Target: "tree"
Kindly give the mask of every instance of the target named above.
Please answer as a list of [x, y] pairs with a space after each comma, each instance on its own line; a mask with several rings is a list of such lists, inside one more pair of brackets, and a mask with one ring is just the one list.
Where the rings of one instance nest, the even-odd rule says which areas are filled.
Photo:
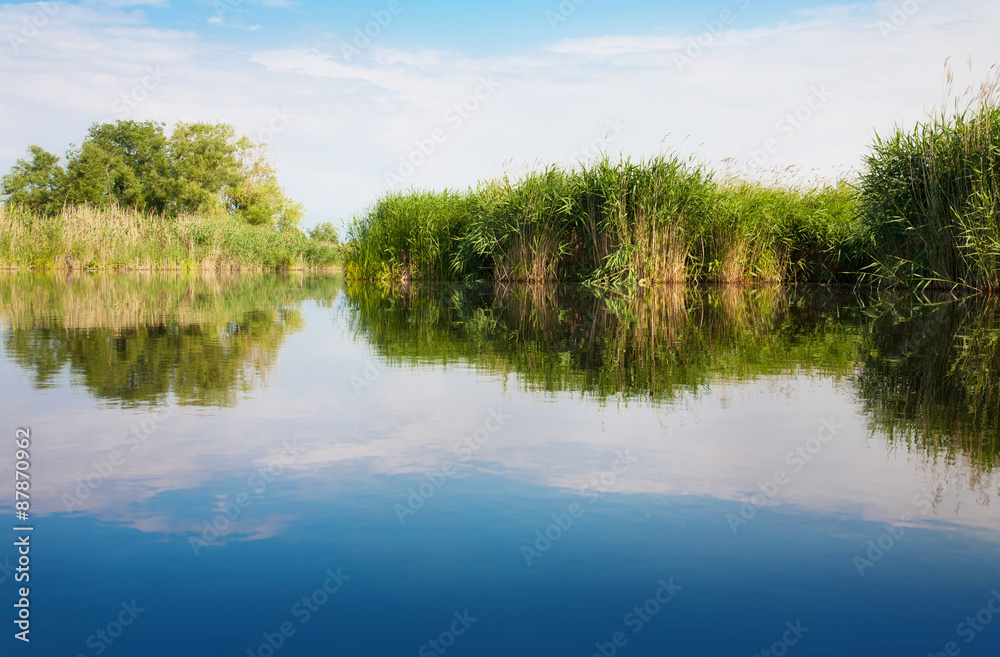
[[168, 157], [162, 123], [153, 122], [118, 121], [114, 123], [93, 124], [79, 150], [70, 152], [68, 156], [66, 188], [67, 198], [70, 203], [106, 207], [115, 204], [146, 212], [163, 213], [167, 206], [170, 192], [171, 164]]
[[0, 194], [7, 205], [19, 205], [42, 214], [56, 214], [65, 205], [88, 205], [103, 208], [115, 205], [171, 217], [184, 213], [216, 214], [227, 213], [250, 224], [270, 227], [280, 231], [297, 230], [305, 211], [302, 205], [287, 197], [264, 147], [245, 137], [238, 137], [232, 126], [220, 123], [178, 123], [169, 137], [164, 135], [163, 124], [156, 121], [117, 121], [113, 123], [94, 123], [79, 149], [70, 148], [66, 155], [66, 168], [59, 167], [59, 158], [38, 146], [29, 146], [27, 159], [18, 160], [10, 172], [0, 180]]
[[0, 179], [0, 192], [5, 203], [22, 206], [42, 214], [56, 214], [65, 204], [87, 205], [103, 208], [115, 205], [171, 217], [184, 213], [216, 214], [227, 213], [250, 224], [270, 227], [279, 231], [297, 230], [304, 213], [303, 206], [286, 196], [278, 181], [276, 169], [267, 156], [266, 149], [245, 137], [238, 138], [232, 126], [224, 124], [178, 123], [169, 137], [164, 135], [164, 124], [157, 122], [118, 121], [114, 123], [93, 124], [80, 148], [67, 151], [65, 171], [58, 163], [60, 158], [36, 146], [29, 147], [29, 158], [18, 160], [9, 174]]
[[318, 224], [308, 232], [308, 236], [313, 240], [335, 244], [339, 244], [339, 238], [337, 230], [332, 222], [323, 222]]
[[57, 213], [65, 201], [62, 190], [66, 172], [58, 163], [60, 158], [36, 145], [28, 147], [29, 158], [17, 160], [10, 173], [0, 178], [0, 192], [8, 205], [22, 206], [40, 214], [51, 215]]
[[182, 212], [214, 213], [224, 208], [224, 192], [238, 184], [242, 173], [238, 156], [241, 147], [248, 147], [243, 142], [249, 140], [237, 140], [233, 127], [224, 124], [179, 123], [175, 128], [167, 144], [169, 157], [172, 163], [172, 184], [170, 204], [174, 214]]
[[298, 229], [298, 225], [305, 213], [304, 207], [286, 196], [277, 180], [276, 170], [269, 160], [264, 146], [254, 144], [248, 140], [241, 140], [240, 163], [241, 178], [228, 192], [228, 207], [233, 214], [250, 224], [268, 226], [280, 231]]

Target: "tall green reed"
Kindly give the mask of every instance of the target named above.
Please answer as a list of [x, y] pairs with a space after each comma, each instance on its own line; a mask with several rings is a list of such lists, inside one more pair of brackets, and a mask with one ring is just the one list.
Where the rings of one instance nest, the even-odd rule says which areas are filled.
[[602, 288], [701, 280], [730, 282], [831, 279], [844, 268], [843, 247], [855, 216], [852, 191], [844, 184], [805, 190], [771, 188], [757, 182], [718, 181], [702, 166], [674, 155], [640, 161], [603, 159], [570, 170], [551, 166], [513, 180], [509, 177], [484, 183], [463, 193], [414, 191], [389, 193], [351, 224], [345, 270], [354, 279], [406, 280], [410, 278], [512, 282], [581, 281]]
[[[897, 127], [890, 135], [877, 138], [861, 181], [860, 209], [872, 260], [866, 274], [879, 282], [921, 287], [969, 288], [979, 290], [1000, 290], [1000, 73], [955, 97], [953, 107], [944, 106], [910, 132]], [[953, 72], [947, 70], [946, 96], [952, 96]]]

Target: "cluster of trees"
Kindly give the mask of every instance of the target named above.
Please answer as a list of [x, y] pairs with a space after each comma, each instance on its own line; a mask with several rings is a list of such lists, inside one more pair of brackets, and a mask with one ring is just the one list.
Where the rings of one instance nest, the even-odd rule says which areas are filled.
[[277, 180], [276, 170], [267, 157], [266, 149], [245, 137], [238, 137], [232, 126], [224, 124], [178, 123], [169, 136], [164, 133], [164, 124], [157, 122], [118, 121], [114, 123], [93, 124], [79, 149], [71, 145], [62, 164], [59, 157], [37, 146], [29, 146], [27, 158], [18, 160], [9, 173], [0, 179], [0, 194], [5, 204], [21, 206], [41, 214], [54, 215], [67, 205], [88, 205], [100, 208], [116, 205], [173, 218], [182, 213], [213, 214], [227, 213], [250, 224], [271, 226], [277, 230], [297, 229], [304, 212], [302, 205], [287, 197]]
[[339, 244], [339, 236], [336, 228], [332, 222], [323, 222], [316, 225], [314, 228], [310, 229], [308, 234], [311, 239], [332, 244]]

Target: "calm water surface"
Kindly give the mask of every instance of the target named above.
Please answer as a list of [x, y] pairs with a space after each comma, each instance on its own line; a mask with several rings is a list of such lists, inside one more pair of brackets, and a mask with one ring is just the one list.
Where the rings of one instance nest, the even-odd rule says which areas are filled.
[[667, 290], [628, 299], [569, 289], [442, 286], [393, 291], [344, 284], [338, 276], [86, 276], [7, 274], [0, 277], [0, 400], [9, 441], [0, 453], [1, 511], [14, 527], [14, 430], [31, 430], [31, 644], [14, 640], [16, 533], [6, 528], [0, 574], [6, 613], [3, 655], [566, 655], [777, 655], [1000, 655], [1000, 309], [995, 302], [783, 290]]

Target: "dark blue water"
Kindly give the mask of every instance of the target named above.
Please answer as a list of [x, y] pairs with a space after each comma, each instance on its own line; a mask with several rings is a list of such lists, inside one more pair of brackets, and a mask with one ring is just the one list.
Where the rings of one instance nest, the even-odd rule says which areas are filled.
[[[86, 379], [70, 358], [44, 385], [13, 351], [16, 318], [9, 319], [0, 379], [7, 433], [22, 425], [32, 430], [31, 644], [14, 640], [14, 573], [0, 572], [7, 618], [2, 654], [71, 655], [623, 655], [1000, 655], [1000, 519], [996, 473], [962, 451], [931, 452], [887, 439], [873, 423], [852, 373], [822, 371], [718, 379], [663, 400], [627, 395], [609, 398], [571, 390], [548, 392], [525, 384], [525, 373], [499, 371], [455, 357], [402, 360], [358, 331], [346, 295], [334, 302], [282, 302], [300, 315], [269, 354], [239, 352], [243, 369], [226, 404], [197, 401], [217, 397], [176, 383], [178, 366], [152, 399], [137, 405]], [[4, 514], [12, 520], [13, 446], [2, 453]], [[16, 562], [15, 533], [8, 528], [0, 558]], [[189, 353], [157, 356], [160, 367], [204, 353], [188, 344]], [[235, 344], [209, 329], [206, 338], [237, 352]], [[138, 358], [134, 377], [152, 369]]]

